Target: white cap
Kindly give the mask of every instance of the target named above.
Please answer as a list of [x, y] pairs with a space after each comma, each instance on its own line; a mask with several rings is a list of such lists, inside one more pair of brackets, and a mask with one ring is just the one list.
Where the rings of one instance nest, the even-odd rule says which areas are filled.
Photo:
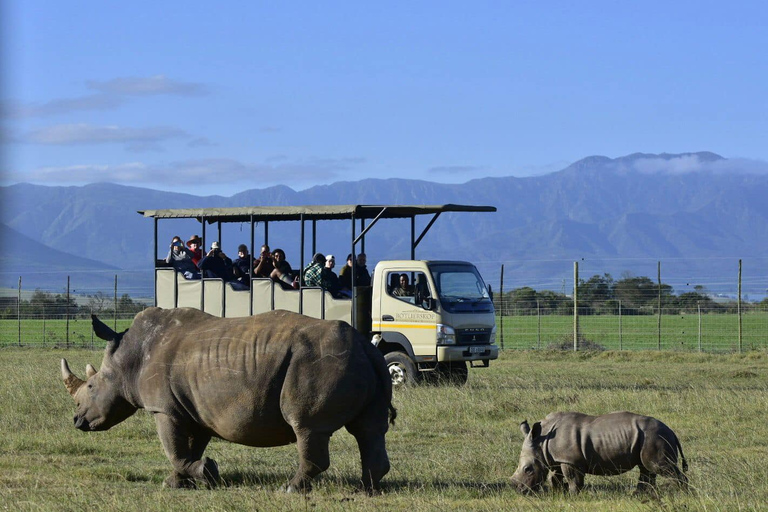
[[220, 249], [220, 245], [218, 241], [214, 241], [213, 243], [212, 241], [211, 247], [212, 251], [214, 249]]

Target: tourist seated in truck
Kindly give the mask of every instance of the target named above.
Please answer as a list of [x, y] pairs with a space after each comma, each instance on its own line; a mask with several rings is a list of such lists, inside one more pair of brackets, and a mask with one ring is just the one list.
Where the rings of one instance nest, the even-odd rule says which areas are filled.
[[184, 244], [179, 236], [174, 236], [171, 243], [168, 254], [165, 260], [167, 264], [172, 264], [173, 268], [187, 279], [200, 279], [200, 272], [198, 268], [193, 262], [193, 254], [188, 248], [184, 247]]
[[288, 262], [287, 262], [285, 253], [282, 249], [276, 248], [272, 253], [272, 261], [274, 265], [274, 270], [271, 272], [270, 277], [281, 285], [283, 289], [294, 289], [298, 288], [298, 283], [295, 278], [294, 272]]
[[198, 235], [193, 235], [186, 243], [186, 245], [192, 253], [192, 260], [195, 265], [199, 267], [199, 264], [202, 259], [203, 255], [201, 247], [202, 247], [202, 241]]
[[243, 284], [235, 280], [234, 274], [232, 268], [232, 260], [221, 250], [219, 242], [215, 241], [211, 244], [211, 249], [207, 254], [200, 262], [200, 270], [204, 273], [204, 277], [209, 278], [217, 278], [230, 283], [233, 289], [238, 290], [243, 290], [248, 288]]
[[329, 291], [334, 298], [351, 298], [351, 290], [342, 290], [341, 288], [339, 279], [333, 270], [335, 266], [335, 256], [328, 254], [330, 255], [326, 255], [326, 261], [321, 273], [321, 287], [325, 290]]
[[[357, 261], [354, 269], [355, 275], [355, 286], [371, 286], [371, 277], [366, 265], [367, 259], [365, 253], [360, 253], [357, 257]], [[352, 289], [352, 272], [353, 258], [351, 252], [347, 257], [346, 263], [339, 273], [340, 285], [342, 289]]]
[[254, 276], [265, 278], [270, 277], [275, 268], [272, 254], [268, 245], [264, 243], [261, 247], [259, 258], [254, 261]]
[[312, 261], [305, 267], [302, 273], [302, 286], [307, 287], [320, 287], [322, 282], [322, 270], [326, 262], [325, 256], [321, 253], [316, 253], [313, 257]]
[[392, 291], [392, 295], [399, 297], [412, 297], [415, 292], [415, 287], [409, 284], [409, 278], [406, 273], [402, 273], [399, 277], [399, 286]]
[[249, 289], [251, 273], [250, 272], [254, 265], [253, 257], [249, 254], [248, 247], [244, 244], [240, 244], [238, 247], [238, 258], [233, 261], [232, 267], [234, 275], [236, 281], [244, 285]]

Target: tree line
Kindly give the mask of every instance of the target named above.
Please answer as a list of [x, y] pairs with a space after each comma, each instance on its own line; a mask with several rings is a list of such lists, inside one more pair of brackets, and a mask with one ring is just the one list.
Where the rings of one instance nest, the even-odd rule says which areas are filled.
[[[693, 291], [675, 295], [673, 287], [667, 284], [654, 282], [648, 277], [626, 276], [616, 281], [610, 274], [595, 275], [586, 280], [579, 279], [577, 291], [579, 315], [618, 314], [619, 310], [624, 314], [657, 314], [660, 296], [662, 310], [678, 313], [696, 313], [699, 309], [709, 313], [737, 313], [737, 303], [733, 301], [725, 303], [717, 302], [708, 294], [703, 286], [695, 286]], [[530, 287], [520, 287], [504, 294], [503, 314], [558, 314], [569, 315], [573, 314], [573, 297], [547, 290], [538, 291]], [[768, 299], [764, 299], [760, 304], [742, 303], [742, 311], [753, 309], [765, 309], [768, 305]]]
[[72, 295], [68, 296], [64, 293], [51, 293], [39, 289], [34, 291], [30, 298], [19, 301], [17, 297], [0, 297], [0, 319], [12, 319], [20, 316], [26, 318], [64, 319], [68, 317], [89, 317], [91, 313], [104, 316], [112, 316], [116, 313], [121, 316], [133, 316], [144, 309], [146, 305], [134, 300], [127, 294], [120, 296], [115, 304], [113, 298], [102, 292], [86, 295], [87, 300], [80, 304], [76, 300]]

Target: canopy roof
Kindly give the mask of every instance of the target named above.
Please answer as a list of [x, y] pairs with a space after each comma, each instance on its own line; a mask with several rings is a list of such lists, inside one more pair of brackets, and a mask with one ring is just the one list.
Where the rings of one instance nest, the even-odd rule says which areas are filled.
[[306, 220], [361, 219], [386, 218], [409, 218], [420, 215], [435, 214], [446, 212], [495, 212], [496, 208], [492, 206], [482, 206], [447, 204], [445, 205], [320, 205], [298, 206], [264, 206], [217, 208], [196, 208], [149, 210], [137, 211], [141, 215], [158, 219], [183, 218], [194, 218], [201, 222], [204, 218], [208, 223], [223, 222], [248, 222], [252, 219], [256, 221], [279, 221], [300, 220], [302, 216]]

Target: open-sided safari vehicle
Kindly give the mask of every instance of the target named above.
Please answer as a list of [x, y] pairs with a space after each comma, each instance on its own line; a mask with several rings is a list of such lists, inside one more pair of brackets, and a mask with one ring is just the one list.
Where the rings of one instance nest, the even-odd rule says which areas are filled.
[[[447, 204], [432, 206], [401, 206], [348, 205], [144, 210], [139, 213], [154, 220], [155, 305], [164, 308], [192, 307], [220, 317], [240, 317], [281, 309], [317, 318], [347, 321], [373, 342], [384, 355], [395, 386], [410, 383], [419, 377], [446, 378], [459, 383], [466, 383], [468, 366], [488, 367], [490, 360], [497, 358], [495, 315], [490, 291], [474, 265], [465, 261], [415, 260], [416, 248], [440, 215], [445, 212], [495, 212], [496, 207]], [[316, 222], [348, 219], [351, 227], [350, 252], [355, 260], [357, 253], [364, 252], [365, 238], [382, 219], [410, 219], [410, 260], [379, 260], [371, 275], [371, 286], [354, 286], [350, 298], [334, 298], [329, 292], [318, 287], [288, 289], [272, 279], [251, 277], [249, 290], [237, 290], [220, 279], [206, 278], [190, 281], [159, 258], [158, 231], [158, 221], [170, 219], [196, 219], [202, 226], [203, 248], [213, 240], [221, 241], [223, 223], [250, 224], [250, 254], [256, 255], [254, 228], [259, 223], [264, 228], [263, 243], [269, 244], [270, 223], [291, 221], [300, 223], [300, 270], [305, 266], [305, 239], [307, 222], [311, 227], [311, 252], [315, 253], [317, 243]], [[397, 296], [394, 291], [398, 277], [407, 275], [414, 293]], [[421, 233], [417, 234], [415, 218], [422, 215], [432, 216]], [[206, 234], [206, 225], [217, 225], [217, 233], [212, 237]], [[355, 268], [352, 264], [352, 282], [356, 284]]]

